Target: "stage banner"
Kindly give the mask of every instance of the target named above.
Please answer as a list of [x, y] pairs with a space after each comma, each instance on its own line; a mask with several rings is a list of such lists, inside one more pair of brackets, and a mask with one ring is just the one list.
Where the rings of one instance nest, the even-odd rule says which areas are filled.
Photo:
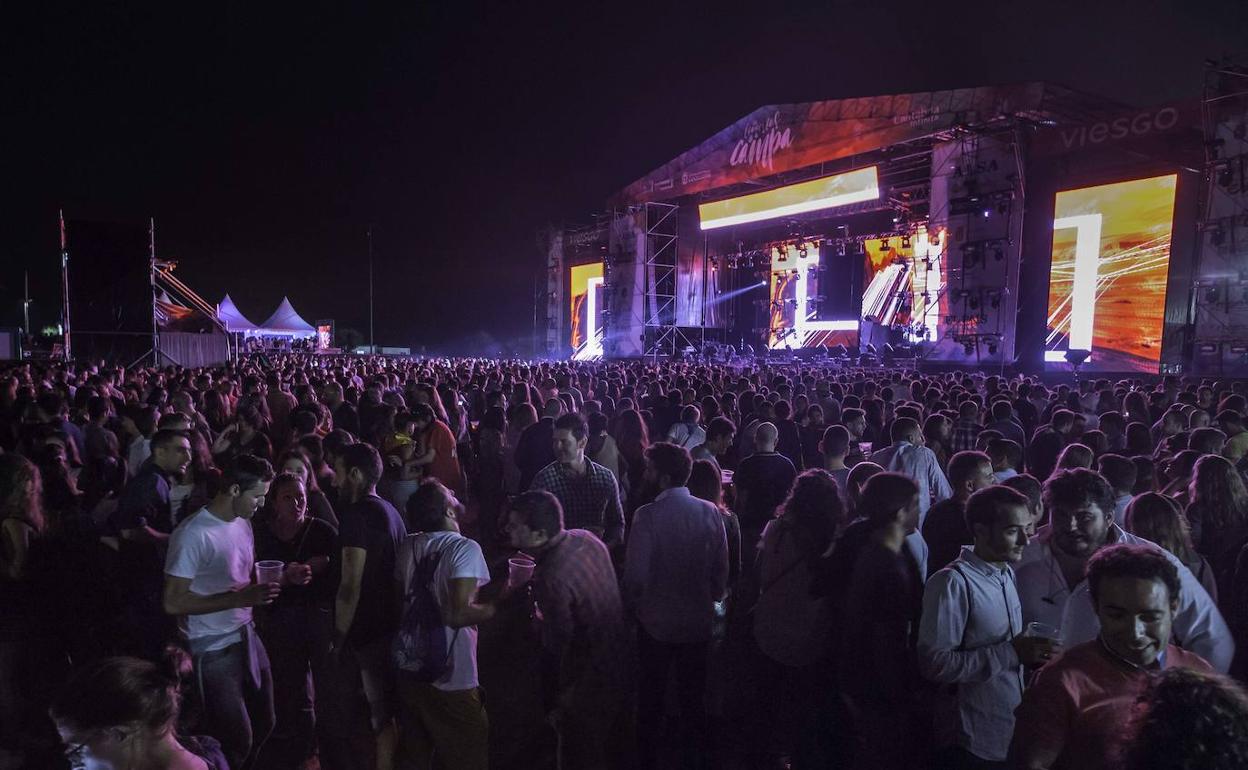
[[1004, 115], [1043, 115], [1050, 102], [1065, 98], [1068, 92], [1040, 82], [1014, 85], [826, 101], [762, 107], [619, 192], [612, 201], [614, 205], [671, 199], [843, 158], [935, 134], [956, 126], [988, 122]]

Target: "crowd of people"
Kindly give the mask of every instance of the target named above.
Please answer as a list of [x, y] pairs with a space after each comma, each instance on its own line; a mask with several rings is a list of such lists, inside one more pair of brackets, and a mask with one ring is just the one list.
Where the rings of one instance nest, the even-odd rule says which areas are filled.
[[[1173, 377], [1048, 383], [1026, 376], [846, 369], [811, 363], [539, 362], [292, 355], [252, 355], [233, 365], [201, 369], [15, 363], [0, 374], [0, 766], [184, 770], [484, 768], [506, 756], [514, 767], [611, 768], [1240, 768], [1248, 760], [1248, 491], [1248, 390], [1243, 383]], [[492, 683], [478, 653], [489, 634], [520, 634], [508, 616], [533, 635], [507, 642], [494, 671], [537, 670], [531, 693]], [[514, 721], [545, 732], [519, 751], [500, 746]]]

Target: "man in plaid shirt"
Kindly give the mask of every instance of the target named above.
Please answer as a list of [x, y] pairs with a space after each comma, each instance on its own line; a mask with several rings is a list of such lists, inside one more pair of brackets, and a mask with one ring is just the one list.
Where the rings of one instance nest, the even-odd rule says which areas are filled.
[[976, 450], [977, 439], [982, 427], [978, 424], [979, 412], [979, 407], [973, 400], [966, 400], [960, 403], [958, 420], [954, 424], [950, 448], [952, 453]]
[[585, 452], [588, 434], [587, 423], [579, 413], [569, 413], [555, 420], [553, 446], [557, 460], [543, 468], [533, 480], [530, 489], [548, 491], [558, 499], [563, 510], [564, 526], [570, 529], [585, 529], [595, 534], [610, 548], [623, 543], [624, 523], [617, 481], [611, 471], [587, 458]]
[[629, 714], [630, 670], [629, 640], [616, 573], [604, 542], [582, 529], [565, 529], [558, 499], [547, 491], [530, 491], [517, 496], [508, 507], [506, 530], [511, 546], [532, 555], [538, 564], [533, 576], [533, 596], [541, 616], [541, 662], [543, 701], [549, 720], [559, 734], [559, 767], [595, 769], [608, 767], [623, 748], [624, 723]]

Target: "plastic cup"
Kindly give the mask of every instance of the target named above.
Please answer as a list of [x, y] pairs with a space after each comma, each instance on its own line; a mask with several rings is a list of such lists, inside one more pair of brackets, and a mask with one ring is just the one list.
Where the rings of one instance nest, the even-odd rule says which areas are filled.
[[1060, 642], [1061, 638], [1061, 634], [1060, 629], [1045, 623], [1032, 621], [1028, 623], [1023, 633], [1024, 637], [1034, 637], [1047, 639], [1054, 642]]
[[515, 587], [522, 586], [529, 582], [537, 564], [531, 559], [520, 557], [515, 558], [510, 558], [508, 562], [509, 570], [507, 579], [508, 583]]
[[262, 584], [273, 583], [280, 583], [281, 581], [285, 565], [284, 561], [274, 560], [264, 560], [256, 562], [256, 574], [257, 582]]

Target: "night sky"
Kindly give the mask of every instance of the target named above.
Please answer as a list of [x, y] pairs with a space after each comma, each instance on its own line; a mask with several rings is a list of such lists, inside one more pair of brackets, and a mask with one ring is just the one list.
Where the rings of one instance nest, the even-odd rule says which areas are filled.
[[367, 332], [366, 227], [374, 224], [377, 343], [482, 353], [496, 341], [527, 346], [533, 319], [532, 283], [543, 267], [535, 236], [543, 224], [587, 222], [613, 192], [761, 105], [1045, 79], [1140, 106], [1199, 97], [1203, 60], [1228, 55], [1248, 64], [1247, 0], [911, 3], [785, 4], [479, 3], [462, 1], [402, 3], [408, 10], [369, 11], [360, 4], [197, 4], [78, 3], [74, 9], [29, 2], [20, 19], [8, 8], [3, 30], [0, 169], [8, 199], [0, 224], [0, 325], [20, 325], [22, 269], [31, 269], [36, 321], [53, 321], [58, 299], [56, 209], [73, 218], [141, 222], [154, 215], [160, 255], [180, 260], [177, 275], [214, 303], [228, 290], [252, 321], [262, 322], [286, 293], [308, 321], [326, 317]]

